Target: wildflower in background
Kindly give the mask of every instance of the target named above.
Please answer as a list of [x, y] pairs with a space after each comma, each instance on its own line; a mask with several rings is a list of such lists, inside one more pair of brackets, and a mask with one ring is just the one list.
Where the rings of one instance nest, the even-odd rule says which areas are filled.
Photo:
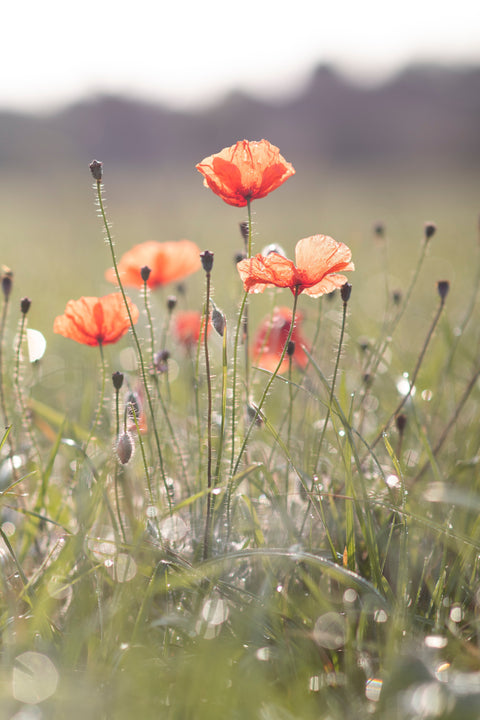
[[204, 184], [228, 204], [237, 207], [245, 207], [249, 201], [264, 197], [277, 188], [295, 173], [293, 166], [284, 159], [280, 153], [278, 148], [272, 145], [267, 140], [263, 139], [257, 142], [243, 140], [208, 157], [196, 165], [196, 169], [204, 176]]
[[[119, 272], [123, 285], [143, 288], [145, 271], [142, 276], [142, 270], [148, 267], [150, 271], [147, 280], [147, 286], [151, 289], [178, 280], [191, 274], [200, 268], [200, 250], [196, 244], [188, 240], [166, 242], [148, 241], [137, 245], [122, 256], [118, 264]], [[109, 268], [104, 275], [109, 282], [117, 283], [117, 278], [113, 268]]]
[[[203, 329], [203, 315], [198, 311], [193, 310], [189, 311], [178, 311], [174, 317], [173, 324], [173, 331], [178, 342], [186, 348], [190, 349], [197, 344]], [[210, 334], [211, 326], [209, 323], [208, 330]]]
[[[272, 372], [276, 369], [289, 334], [292, 318], [292, 310], [286, 307], [275, 307], [272, 314], [264, 319], [258, 329], [254, 339], [253, 352], [254, 364], [262, 368]], [[300, 327], [303, 318], [301, 313], [297, 312], [290, 342], [294, 344], [293, 361], [299, 367], [304, 369], [309, 361], [302, 347], [307, 345], [301, 335]], [[285, 357], [278, 371], [283, 372], [288, 368], [289, 358]]]
[[[54, 322], [54, 332], [83, 344], [92, 346], [109, 344], [117, 342], [130, 328], [130, 322], [127, 314], [122, 296], [117, 292], [103, 297], [82, 297], [77, 300], [70, 300], [67, 304], [64, 314], [56, 318]], [[127, 298], [132, 319], [135, 324], [139, 316], [139, 312], [136, 306]]]
[[250, 259], [246, 259], [236, 264], [246, 292], [263, 292], [266, 287], [289, 288], [294, 294], [303, 292], [312, 297], [318, 297], [341, 287], [347, 282], [347, 278], [338, 272], [354, 270], [354, 265], [351, 261], [351, 252], [348, 246], [324, 235], [317, 235], [299, 240], [295, 250], [295, 263], [276, 252], [271, 252], [266, 256], [258, 254]]

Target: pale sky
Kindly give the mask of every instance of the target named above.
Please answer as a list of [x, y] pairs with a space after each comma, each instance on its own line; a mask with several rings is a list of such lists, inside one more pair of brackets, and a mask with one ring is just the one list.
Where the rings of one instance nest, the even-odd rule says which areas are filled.
[[363, 80], [381, 79], [411, 61], [433, 61], [449, 64], [480, 63], [480, 7], [477, 0], [457, 0], [453, 3], [439, 0], [342, 0], [263, 0], [236, 2], [229, 0], [138, 0], [127, 4], [117, 0], [83, 0], [75, 3], [68, 0], [11, 0], [2, 4], [0, 54], [0, 107], [24, 111], [51, 110], [85, 96], [104, 92], [119, 93], [165, 103], [178, 108], [211, 102], [230, 89], [240, 89], [271, 97], [294, 89], [321, 62], [332, 63], [344, 71]]

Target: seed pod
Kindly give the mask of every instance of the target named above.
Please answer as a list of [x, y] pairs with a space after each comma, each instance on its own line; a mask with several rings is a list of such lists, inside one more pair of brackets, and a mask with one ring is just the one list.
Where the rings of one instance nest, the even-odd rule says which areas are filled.
[[133, 438], [129, 432], [123, 432], [119, 437], [117, 441], [116, 447], [116, 451], [119, 461], [122, 465], [126, 465], [128, 463], [132, 456], [134, 448]]

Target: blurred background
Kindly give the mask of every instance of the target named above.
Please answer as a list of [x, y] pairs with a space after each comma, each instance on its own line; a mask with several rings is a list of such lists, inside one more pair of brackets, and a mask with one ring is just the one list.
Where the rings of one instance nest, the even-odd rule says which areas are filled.
[[[385, 260], [373, 227], [382, 222], [390, 247], [390, 287], [403, 288], [411, 275], [426, 220], [439, 226], [421, 291], [431, 296], [436, 279], [450, 279], [453, 296], [461, 300], [472, 279], [472, 255], [477, 245], [480, 167], [480, 25], [475, 4], [460, 0], [453, 6], [407, 0], [396, 7], [380, 2], [314, 3], [304, 0], [281, 7], [271, 0], [234, 4], [211, 0], [201, 3], [155, 3], [143, 0], [122, 8], [111, 0], [71, 5], [52, 0], [43, 3], [8, 4], [3, 11], [0, 93], [0, 262], [14, 270], [16, 297], [32, 297], [30, 323], [50, 338], [53, 320], [72, 296], [104, 294], [112, 290], [103, 277], [111, 262], [97, 215], [88, 164], [94, 158], [104, 162], [106, 200], [119, 256], [137, 242], [188, 238], [218, 253], [218, 262], [228, 263], [242, 244], [237, 224], [245, 218], [245, 211], [227, 206], [204, 187], [194, 164], [238, 140], [268, 138], [296, 168], [297, 174], [272, 195], [254, 204], [255, 250], [277, 241], [291, 254], [298, 239], [321, 231], [351, 245], [357, 267], [354, 283], [363, 320], [378, 317], [385, 300]], [[233, 305], [239, 290], [219, 274], [214, 291], [220, 302]], [[196, 305], [201, 305], [201, 277], [191, 279]], [[418, 296], [418, 313], [430, 317], [432, 304]]]

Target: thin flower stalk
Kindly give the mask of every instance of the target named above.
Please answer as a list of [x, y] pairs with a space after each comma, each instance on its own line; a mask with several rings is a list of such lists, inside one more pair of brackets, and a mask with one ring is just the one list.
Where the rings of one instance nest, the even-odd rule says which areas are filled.
[[110, 250], [115, 274], [118, 286], [122, 295], [128, 316], [140, 366], [142, 380], [149, 408], [159, 462], [160, 470], [165, 489], [170, 511], [172, 507], [166, 476], [162, 451], [156, 422], [154, 409], [148, 381], [146, 369], [142, 351], [138, 336], [136, 332], [135, 327], [127, 298], [120, 275], [117, 263], [115, 251], [109, 223], [106, 214], [103, 200], [102, 185], [101, 179], [96, 179], [97, 200], [106, 235], [107, 240]]
[[[387, 347], [399, 323], [403, 316], [408, 305], [413, 291], [416, 285], [426, 256], [427, 250], [429, 244], [426, 238], [422, 243], [420, 255], [413, 273], [409, 286], [407, 290], [402, 304], [383, 335], [383, 341], [381, 341], [378, 348], [374, 350], [370, 358], [370, 362], [365, 369], [365, 374], [369, 375], [373, 378], [381, 362]], [[360, 403], [363, 404], [365, 398], [368, 393], [364, 393], [361, 397]]]
[[101, 416], [103, 409], [105, 397], [106, 379], [106, 366], [102, 342], [98, 344], [100, 354], [101, 372], [101, 380], [100, 395], [94, 419], [87, 437], [84, 444], [84, 451], [87, 455], [89, 445], [92, 439], [94, 433], [100, 424], [101, 420]]
[[212, 393], [209, 352], [208, 343], [208, 334], [207, 329], [209, 324], [210, 308], [211, 276], [210, 270], [206, 270], [206, 297], [204, 315], [204, 328], [203, 339], [207, 387], [207, 491], [207, 506], [205, 528], [203, 551], [203, 561], [209, 557], [210, 546], [212, 502], [212, 496], [211, 492], [212, 488]]
[[373, 449], [388, 429], [392, 421], [401, 411], [410, 397], [414, 386], [426, 352], [434, 333], [445, 305], [445, 297], [441, 295], [439, 305], [431, 324], [417, 360], [415, 367], [409, 380], [409, 388], [395, 409], [384, 424], [381, 430], [375, 438], [370, 447]]
[[[143, 294], [145, 311], [146, 313], [150, 339], [150, 366], [152, 369], [152, 375], [158, 399], [160, 403], [162, 410], [182, 472], [183, 480], [188, 493], [189, 489], [188, 476], [184, 461], [178, 442], [161, 390], [157, 374], [155, 370], [155, 340], [154, 327], [149, 300], [150, 296], [150, 292], [146, 279], [143, 286]], [[169, 395], [168, 370], [167, 372], [167, 390]]]
[[[300, 533], [302, 536], [305, 526], [312, 504], [312, 498], [315, 487], [315, 478], [317, 477], [318, 469], [323, 443], [330, 418], [335, 394], [336, 381], [338, 372], [344, 337], [346, 324], [348, 301], [343, 301], [342, 321], [341, 326], [340, 335], [333, 374], [330, 389], [327, 410], [319, 440], [317, 446], [317, 452], [313, 464], [312, 481], [307, 506], [302, 523]], [[321, 511], [323, 516], [323, 507]]]
[[14, 385], [19, 408], [23, 425], [29, 441], [30, 446], [35, 450], [36, 462], [41, 475], [43, 475], [41, 454], [35, 434], [32, 430], [32, 425], [30, 419], [30, 414], [28, 411], [24, 396], [21, 380], [21, 358], [22, 354], [21, 350], [25, 335], [26, 326], [27, 322], [26, 313], [22, 313], [20, 323], [17, 339], [15, 354]]
[[292, 318], [289, 333], [277, 366], [267, 382], [259, 403], [255, 410], [254, 414], [246, 433], [236, 461], [233, 470], [233, 475], [235, 475], [238, 469], [252, 431], [262, 410], [270, 389], [283, 363], [292, 334], [295, 323], [295, 317], [299, 293], [297, 289], [294, 293], [294, 299], [292, 311]]

